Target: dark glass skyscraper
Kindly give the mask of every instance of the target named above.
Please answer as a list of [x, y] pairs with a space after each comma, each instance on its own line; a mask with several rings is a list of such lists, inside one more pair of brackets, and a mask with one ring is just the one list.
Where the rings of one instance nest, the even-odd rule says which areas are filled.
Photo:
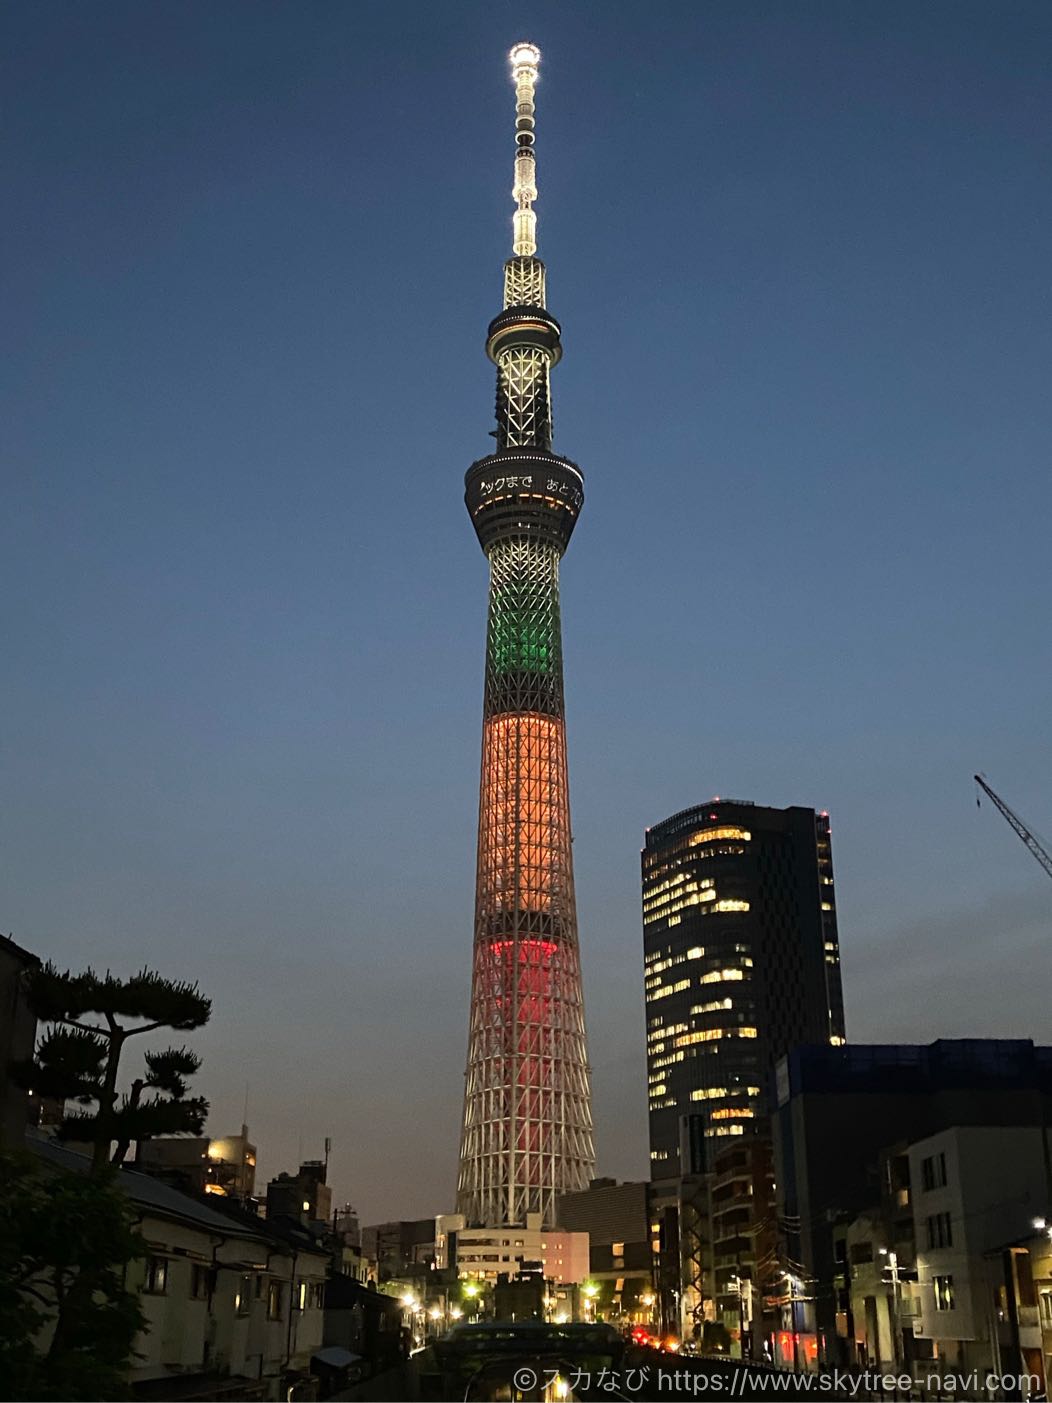
[[534, 93], [540, 55], [534, 45], [519, 44], [510, 53], [516, 96], [513, 256], [504, 265], [504, 309], [490, 324], [486, 350], [497, 369], [495, 452], [473, 464], [466, 476], [466, 504], [490, 569], [471, 1012], [457, 1208], [470, 1225], [524, 1223], [528, 1215], [540, 1214], [544, 1227], [554, 1227], [557, 1197], [586, 1188], [594, 1168], [590, 1093], [573, 880], [559, 605], [559, 566], [583, 503], [583, 477], [574, 463], [553, 453], [549, 372], [561, 358], [560, 325], [546, 308], [545, 265], [536, 257]]
[[651, 1163], [652, 1177], [664, 1178], [705, 1169], [716, 1145], [758, 1128], [769, 1107], [769, 1088], [774, 1062], [796, 1044], [844, 1042], [844, 1021], [829, 817], [803, 807], [780, 809], [718, 799], [677, 814], [647, 831], [642, 858], [642, 881]]

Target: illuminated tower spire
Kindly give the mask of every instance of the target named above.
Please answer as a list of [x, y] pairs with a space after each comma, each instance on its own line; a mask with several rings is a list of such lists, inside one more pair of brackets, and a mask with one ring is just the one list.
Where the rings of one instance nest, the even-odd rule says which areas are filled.
[[531, 204], [537, 197], [534, 145], [535, 108], [534, 95], [540, 57], [539, 49], [529, 44], [519, 44], [511, 51], [510, 58], [516, 90], [516, 148], [514, 197], [518, 206], [514, 222], [513, 250], [516, 255], [530, 257], [536, 253], [536, 216]]
[[513, 255], [504, 268], [504, 310], [490, 323], [486, 350], [497, 369], [496, 452], [473, 464], [466, 476], [465, 500], [490, 570], [471, 1011], [457, 1209], [473, 1224], [523, 1223], [529, 1213], [541, 1213], [546, 1226], [554, 1226], [557, 1197], [586, 1187], [594, 1169], [590, 1093], [572, 865], [559, 605], [559, 567], [583, 502], [583, 477], [575, 464], [553, 453], [549, 373], [561, 357], [560, 325], [545, 309], [545, 269], [536, 255], [534, 96], [540, 53], [528, 43], [510, 50], [516, 107]]

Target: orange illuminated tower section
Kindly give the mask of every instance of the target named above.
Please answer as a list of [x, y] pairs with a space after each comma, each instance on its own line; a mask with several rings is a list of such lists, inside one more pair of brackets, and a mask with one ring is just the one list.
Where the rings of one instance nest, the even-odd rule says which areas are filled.
[[497, 452], [473, 464], [466, 477], [466, 503], [490, 569], [471, 1014], [457, 1208], [470, 1224], [524, 1224], [528, 1214], [542, 1214], [544, 1226], [554, 1226], [557, 1197], [586, 1187], [594, 1169], [589, 1076], [573, 881], [559, 606], [559, 566], [583, 502], [583, 477], [575, 464], [553, 452], [549, 372], [561, 356], [559, 324], [545, 308], [545, 267], [536, 256], [534, 97], [540, 52], [522, 43], [510, 52], [516, 104], [514, 254], [504, 266], [504, 309], [488, 328], [487, 353], [497, 368]]

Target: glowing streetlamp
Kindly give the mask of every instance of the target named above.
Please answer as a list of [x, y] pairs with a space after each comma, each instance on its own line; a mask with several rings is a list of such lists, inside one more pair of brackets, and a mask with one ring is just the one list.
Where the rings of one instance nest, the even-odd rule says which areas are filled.
[[463, 1295], [468, 1306], [472, 1319], [477, 1320], [481, 1303], [479, 1299], [481, 1292], [479, 1284], [475, 1282], [468, 1282], [463, 1287]]

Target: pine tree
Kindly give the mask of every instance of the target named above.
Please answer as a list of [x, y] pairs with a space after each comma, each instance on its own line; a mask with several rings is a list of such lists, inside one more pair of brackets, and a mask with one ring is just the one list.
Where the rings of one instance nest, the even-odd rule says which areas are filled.
[[38, 1045], [34, 1059], [18, 1068], [19, 1079], [39, 1096], [60, 1098], [81, 1108], [66, 1115], [59, 1128], [59, 1138], [92, 1142], [92, 1173], [101, 1174], [109, 1162], [121, 1165], [131, 1142], [166, 1134], [200, 1134], [209, 1108], [206, 1099], [188, 1096], [187, 1080], [201, 1065], [198, 1056], [184, 1046], [144, 1054], [145, 1072], [133, 1081], [129, 1092], [121, 1097], [117, 1090], [122, 1052], [128, 1039], [162, 1029], [182, 1031], [199, 1028], [209, 1020], [211, 1003], [194, 984], [167, 980], [146, 968], [127, 980], [89, 970], [81, 974], [61, 973], [50, 963], [27, 974], [27, 997], [40, 1022], [49, 1025]]

